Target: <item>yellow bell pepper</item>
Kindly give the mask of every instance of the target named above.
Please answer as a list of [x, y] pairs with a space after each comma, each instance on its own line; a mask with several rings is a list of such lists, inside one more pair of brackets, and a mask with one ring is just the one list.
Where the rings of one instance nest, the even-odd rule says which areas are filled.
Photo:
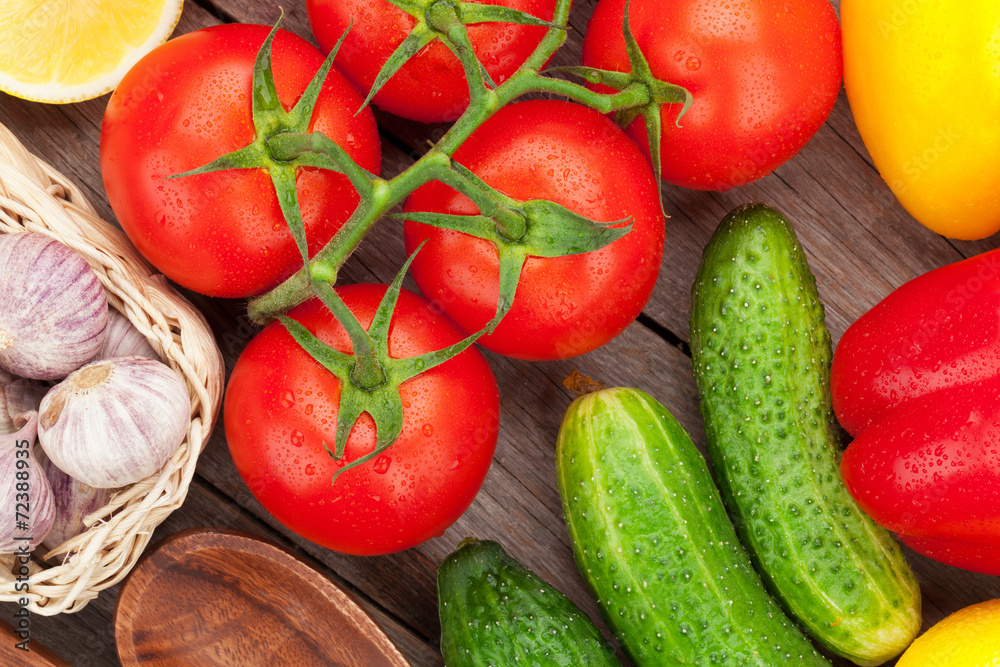
[[1000, 2], [996, 0], [841, 0], [845, 86], [857, 126], [876, 167], [900, 202], [913, 217], [934, 231], [948, 237], [967, 240], [983, 238], [1000, 230]]

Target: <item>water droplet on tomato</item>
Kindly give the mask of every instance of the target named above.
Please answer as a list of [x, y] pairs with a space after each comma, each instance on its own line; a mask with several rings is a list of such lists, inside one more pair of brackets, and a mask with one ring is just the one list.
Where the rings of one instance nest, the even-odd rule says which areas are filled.
[[285, 408], [289, 408], [293, 406], [295, 402], [294, 395], [290, 389], [286, 389], [283, 393], [281, 397], [279, 402], [281, 406]]
[[423, 425], [422, 429], [422, 433], [427, 437], [431, 437], [434, 433], [434, 429], [432, 425], [428, 423]]
[[308, 463], [305, 467], [304, 471], [306, 475], [314, 475], [316, 471], [315, 470], [315, 465], [312, 463]]
[[685, 64], [686, 68], [690, 71], [697, 71], [700, 67], [701, 63], [699, 58], [695, 57], [689, 57]]
[[456, 470], [460, 465], [460, 461], [456, 458], [452, 463], [449, 469], [452, 470]]
[[296, 429], [291, 432], [290, 438], [292, 446], [300, 447], [304, 444], [304, 434], [300, 430]]
[[379, 474], [385, 474], [388, 470], [392, 461], [389, 456], [382, 454], [376, 458], [373, 464], [373, 471]]

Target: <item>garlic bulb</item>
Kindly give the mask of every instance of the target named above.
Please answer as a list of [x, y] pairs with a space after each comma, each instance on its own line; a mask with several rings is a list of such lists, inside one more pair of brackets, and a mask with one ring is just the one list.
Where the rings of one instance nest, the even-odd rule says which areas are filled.
[[32, 450], [36, 438], [37, 422], [37, 412], [19, 413], [14, 420], [18, 430], [12, 433], [0, 434], [0, 508], [0, 553], [27, 553], [40, 544], [47, 535], [53, 523], [55, 514], [54, 500], [50, 485]]
[[96, 274], [79, 254], [43, 233], [22, 233], [0, 234], [0, 366], [21, 377], [48, 380], [60, 378], [92, 359], [102, 342], [107, 319], [107, 299]]
[[159, 360], [159, 356], [147, 340], [132, 324], [127, 318], [112, 307], [108, 313], [108, 318], [103, 343], [92, 361], [117, 357], [132, 356], [137, 356], [145, 358]]
[[72, 373], [62, 382], [50, 389], [42, 401], [38, 423], [39, 441], [52, 463], [78, 481], [97, 488], [117, 488], [136, 482], [158, 471], [182, 442], [190, 422], [191, 403], [186, 388], [178, 374], [161, 362], [137, 357], [122, 357], [93, 362]]
[[54, 501], [54, 523], [41, 545], [47, 550], [54, 549], [71, 538], [84, 532], [87, 528], [83, 519], [108, 504], [116, 490], [92, 487], [73, 479], [50, 461], [42, 448], [35, 452], [39, 466], [44, 471], [52, 490]]

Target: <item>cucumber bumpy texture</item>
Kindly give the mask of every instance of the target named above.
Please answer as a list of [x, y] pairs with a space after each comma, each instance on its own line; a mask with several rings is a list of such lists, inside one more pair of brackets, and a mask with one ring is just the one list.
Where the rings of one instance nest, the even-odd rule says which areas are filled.
[[862, 512], [847, 491], [839, 475], [840, 441], [829, 395], [831, 343], [814, 279], [791, 225], [780, 212], [762, 203], [739, 207], [723, 220], [705, 250], [692, 292], [691, 348], [711, 462], [723, 497], [741, 539], [770, 592], [813, 638], [830, 650], [861, 665], [878, 665], [901, 653], [916, 635], [921, 623], [919, 587], [896, 541]]
[[829, 665], [768, 594], [738, 540], [704, 458], [681, 425], [659, 402], [638, 389], [617, 388], [598, 391], [579, 397], [570, 405], [560, 428], [557, 446], [557, 479], [578, 569], [597, 597], [602, 613], [634, 663], [639, 666], [700, 665]]
[[442, 562], [438, 575], [439, 610], [442, 630], [441, 648], [447, 667], [511, 667], [517, 665], [544, 667], [618, 667], [619, 663], [613, 650], [590, 620], [564, 595], [539, 578], [506, 553], [499, 543], [469, 538]]

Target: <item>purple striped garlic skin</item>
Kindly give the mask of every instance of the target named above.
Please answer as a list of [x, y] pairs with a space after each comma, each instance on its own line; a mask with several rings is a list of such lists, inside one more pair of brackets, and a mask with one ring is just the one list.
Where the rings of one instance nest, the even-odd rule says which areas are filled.
[[26, 233], [0, 234], [0, 367], [20, 377], [43, 380], [55, 380], [63, 377], [93, 358], [102, 344], [108, 316], [107, 298], [96, 274], [79, 254], [43, 233]]
[[132, 324], [126, 317], [114, 309], [110, 308], [103, 342], [98, 352], [92, 361], [117, 357], [132, 356], [137, 356], [145, 358], [159, 360], [159, 357], [149, 342]]
[[45, 549], [52, 550], [73, 537], [82, 533], [87, 529], [84, 518], [107, 505], [116, 490], [92, 487], [74, 479], [54, 465], [48, 458], [43, 449], [39, 448], [36, 452], [36, 458], [40, 467], [44, 471], [52, 490], [55, 509], [55, 515], [53, 524], [42, 544]]
[[45, 539], [55, 520], [55, 505], [51, 487], [44, 471], [32, 452], [36, 441], [37, 413], [33, 411], [17, 415], [14, 420], [18, 431], [0, 434], [0, 553], [19, 553], [26, 544], [28, 550], [33, 550]]
[[178, 374], [161, 362], [137, 357], [120, 357], [91, 363], [73, 372], [62, 382], [50, 389], [41, 402], [38, 424], [39, 442], [52, 463], [76, 480], [96, 488], [118, 488], [137, 482], [158, 471], [173, 454], [184, 439], [191, 420], [191, 401], [185, 385]]

